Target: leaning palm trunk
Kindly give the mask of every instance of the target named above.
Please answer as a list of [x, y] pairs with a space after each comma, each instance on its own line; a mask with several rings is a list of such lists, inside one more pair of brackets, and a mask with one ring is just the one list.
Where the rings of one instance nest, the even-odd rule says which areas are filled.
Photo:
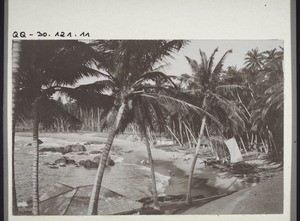
[[19, 63], [20, 59], [21, 43], [18, 39], [13, 41], [12, 56], [12, 121], [13, 119], [12, 126], [12, 193], [13, 197], [12, 201], [13, 205], [13, 213], [14, 215], [18, 214], [18, 210], [16, 193], [15, 176], [15, 168], [14, 166], [15, 162], [14, 155], [15, 137], [16, 117], [16, 96], [19, 84]]
[[189, 178], [188, 182], [188, 186], [186, 198], [186, 203], [187, 205], [191, 205], [192, 203], [191, 194], [191, 190], [193, 175], [195, 166], [198, 156], [202, 139], [204, 130], [204, 127], [206, 122], [206, 118], [205, 116], [202, 120], [202, 122], [201, 126], [198, 140], [196, 148], [196, 151], [194, 155], [190, 170]]
[[37, 99], [34, 104], [33, 111], [33, 142], [32, 147], [33, 145], [33, 171], [32, 175], [33, 189], [33, 201], [32, 214], [35, 215], [39, 215], [39, 183], [38, 179], [39, 161], [39, 145], [38, 141], [39, 135], [39, 130], [38, 103], [38, 99]]
[[121, 119], [124, 113], [126, 104], [123, 102], [118, 111], [116, 119], [110, 130], [108, 137], [98, 168], [97, 172], [96, 177], [91, 195], [91, 196], [88, 209], [88, 215], [97, 215], [98, 211], [98, 205], [99, 195], [101, 187], [103, 177], [106, 165], [106, 164], [109, 154], [113, 141], [118, 131], [120, 124]]
[[160, 210], [159, 209], [158, 197], [156, 185], [156, 180], [155, 175], [154, 164], [152, 156], [151, 151], [149, 140], [149, 138], [146, 132], [146, 130], [144, 126], [143, 127], [141, 131], [142, 135], [144, 139], [144, 143], [145, 143], [147, 149], [148, 157], [151, 173], [152, 185], [153, 193], [154, 209]]
[[182, 146], [179, 140], [175, 134], [176, 133], [172, 133], [174, 132], [167, 126], [166, 127], [169, 131], [171, 134], [180, 145], [181, 146]]

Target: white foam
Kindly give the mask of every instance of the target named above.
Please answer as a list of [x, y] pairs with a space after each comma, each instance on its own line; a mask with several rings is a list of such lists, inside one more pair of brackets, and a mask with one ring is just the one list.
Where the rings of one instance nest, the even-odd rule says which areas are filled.
[[18, 202], [17, 205], [19, 207], [27, 207], [28, 206], [27, 202], [23, 201], [22, 202]]
[[113, 162], [117, 163], [121, 163], [125, 160], [124, 159], [123, 157], [119, 157], [113, 160], [115, 161]]

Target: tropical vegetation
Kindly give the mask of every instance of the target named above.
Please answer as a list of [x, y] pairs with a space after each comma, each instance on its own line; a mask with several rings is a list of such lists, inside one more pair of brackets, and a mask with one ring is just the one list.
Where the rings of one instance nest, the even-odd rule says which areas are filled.
[[[156, 135], [163, 135], [172, 139], [181, 146], [187, 146], [194, 154], [190, 167], [186, 199], [188, 206], [192, 203], [191, 187], [195, 165], [202, 145], [209, 145], [219, 160], [226, 160], [226, 150], [221, 146], [224, 140], [234, 137], [242, 147], [241, 151], [246, 154], [253, 149], [281, 160], [283, 155], [283, 113], [284, 95], [283, 48], [260, 52], [258, 48], [249, 50], [245, 55], [243, 67], [239, 69], [234, 66], [224, 67], [227, 56], [234, 56], [234, 50], [228, 50], [216, 61], [219, 48], [215, 49], [210, 56], [200, 49], [198, 58], [185, 57], [191, 69], [179, 76], [168, 75], [160, 65], [184, 48], [189, 42], [181, 40], [100, 40], [85, 42], [72, 40], [62, 41], [50, 41], [13, 41], [12, 87], [13, 91], [12, 110], [12, 123], [13, 133], [12, 160], [13, 208], [14, 214], [18, 213], [15, 183], [14, 158], [14, 138], [16, 129], [26, 128], [32, 132], [33, 140], [33, 170], [32, 174], [33, 196], [32, 215], [39, 215], [39, 131], [69, 132], [74, 131], [107, 131], [107, 139], [97, 172], [89, 204], [88, 215], [97, 215], [99, 195], [105, 170], [113, 142], [117, 134], [129, 131], [136, 133], [141, 137], [147, 149], [152, 185], [152, 195], [154, 208], [160, 210], [157, 192], [154, 164], [151, 151], [155, 143]], [[97, 81], [84, 85], [77, 84], [81, 79], [92, 76], [99, 77]]]

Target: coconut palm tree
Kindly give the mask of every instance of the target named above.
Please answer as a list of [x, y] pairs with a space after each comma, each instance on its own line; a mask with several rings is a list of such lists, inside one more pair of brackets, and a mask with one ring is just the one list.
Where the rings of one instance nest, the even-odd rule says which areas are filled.
[[254, 49], [251, 50], [246, 53], [245, 62], [246, 68], [256, 71], [260, 69], [261, 69], [264, 64], [263, 61], [264, 57], [262, 53], [260, 53], [258, 48]]
[[39, 215], [39, 189], [38, 181], [39, 153], [39, 146], [38, 142], [39, 128], [40, 123], [45, 121], [43, 108], [48, 107], [48, 110], [58, 110], [56, 103], [51, 97], [64, 86], [68, 85], [72, 86], [76, 84], [78, 80], [85, 76], [98, 76], [99, 73], [90, 67], [93, 61], [94, 51], [83, 42], [73, 41], [28, 41], [21, 41], [22, 50], [19, 55], [19, 83], [17, 108], [20, 114], [31, 112], [33, 121], [33, 172], [32, 176], [33, 186], [33, 206], [32, 211], [33, 215]]
[[100, 53], [105, 52], [99, 56], [105, 58], [108, 62], [103, 62], [99, 64], [99, 68], [106, 72], [107, 79], [95, 83], [91, 86], [100, 90], [106, 89], [110, 92], [106, 93], [109, 98], [111, 110], [111, 114], [110, 130], [103, 154], [98, 168], [94, 186], [90, 200], [88, 212], [89, 215], [96, 215], [98, 208], [98, 199], [106, 163], [112, 143], [116, 134], [130, 122], [135, 121], [139, 126], [140, 131], [145, 141], [149, 158], [153, 188], [153, 195], [155, 207], [158, 208], [158, 204], [155, 181], [155, 177], [148, 137], [145, 131], [146, 125], [152, 127], [154, 116], [163, 116], [162, 112], [164, 104], [176, 103], [177, 107], [182, 109], [187, 108], [196, 109], [202, 112], [202, 109], [176, 98], [176, 85], [164, 74], [157, 71], [153, 71], [153, 66], [159, 61], [165, 57], [170, 56], [172, 52], [177, 51], [186, 43], [182, 41], [172, 41], [156, 40], [154, 41], [98, 41], [93, 44], [98, 48]]
[[[237, 108], [234, 102], [228, 99], [228, 96], [236, 94], [237, 89], [243, 89], [242, 85], [231, 84], [227, 82], [222, 69], [224, 61], [229, 54], [233, 52], [230, 50], [226, 51], [216, 65], [214, 65], [214, 56], [218, 51], [217, 47], [208, 59], [204, 52], [200, 50], [200, 56], [201, 58], [200, 63], [193, 59], [186, 57], [192, 71], [192, 75], [185, 74], [178, 78], [186, 84], [186, 91], [192, 93], [197, 101], [197, 105], [208, 112], [220, 121], [222, 124], [223, 133], [228, 136], [231, 136], [239, 130], [245, 128], [245, 122], [247, 119], [239, 108]], [[188, 184], [186, 203], [191, 204], [192, 203], [191, 196], [191, 187], [194, 169], [199, 153], [200, 144], [203, 139], [205, 126], [208, 122], [206, 115], [202, 119], [196, 149], [191, 166]]]
[[259, 132], [257, 133], [263, 134], [262, 138], [266, 141], [271, 140], [269, 146], [273, 146], [276, 153], [278, 156], [278, 151], [283, 151], [275, 146], [283, 147], [283, 113], [284, 95], [283, 91], [284, 87], [283, 78], [283, 48], [279, 51], [274, 49], [269, 51], [263, 52], [264, 58], [264, 65], [258, 76], [256, 80], [257, 84], [257, 88], [260, 88], [258, 100], [251, 106], [252, 115], [251, 117], [253, 126]]

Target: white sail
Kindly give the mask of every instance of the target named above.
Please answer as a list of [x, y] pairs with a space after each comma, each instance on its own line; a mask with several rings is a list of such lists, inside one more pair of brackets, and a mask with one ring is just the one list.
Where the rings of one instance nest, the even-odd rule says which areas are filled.
[[244, 160], [243, 159], [243, 158], [240, 151], [237, 143], [235, 138], [234, 137], [224, 141], [229, 151], [230, 155], [231, 163], [236, 163]]

